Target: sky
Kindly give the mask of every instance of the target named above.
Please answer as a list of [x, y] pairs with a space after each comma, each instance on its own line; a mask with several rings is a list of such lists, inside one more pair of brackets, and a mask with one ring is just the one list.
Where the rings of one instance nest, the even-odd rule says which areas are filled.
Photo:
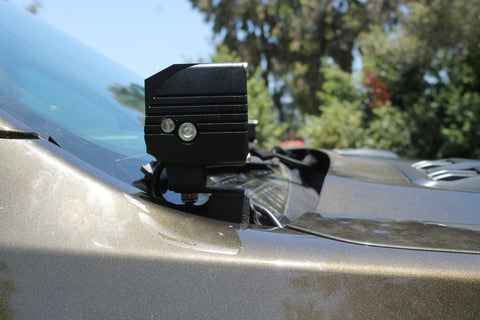
[[[143, 78], [146, 78], [175, 63], [194, 62], [205, 59], [212, 55], [214, 51], [213, 35], [211, 26], [205, 23], [203, 15], [192, 8], [189, 0], [79, 0], [75, 1], [61, 0], [36, 0], [41, 4], [37, 13], [38, 17], [115, 61], [123, 65]], [[35, 0], [7, 0], [23, 8], [32, 4]]]

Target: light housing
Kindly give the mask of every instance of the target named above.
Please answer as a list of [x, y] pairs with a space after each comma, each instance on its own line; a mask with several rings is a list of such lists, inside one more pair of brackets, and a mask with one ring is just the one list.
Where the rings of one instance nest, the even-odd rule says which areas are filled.
[[167, 169], [169, 189], [179, 192], [197, 192], [205, 187], [205, 166], [244, 165], [248, 155], [248, 119], [246, 69], [246, 63], [213, 63], [211, 64], [175, 64], [145, 80], [145, 101], [146, 105], [145, 136], [147, 152], [159, 160]]

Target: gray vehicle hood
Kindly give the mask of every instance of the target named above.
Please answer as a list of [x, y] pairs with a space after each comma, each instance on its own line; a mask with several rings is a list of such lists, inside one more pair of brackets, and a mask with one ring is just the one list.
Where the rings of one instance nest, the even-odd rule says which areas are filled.
[[[292, 228], [320, 236], [357, 244], [407, 249], [460, 252], [465, 253], [480, 253], [480, 193], [463, 191], [454, 184], [459, 182], [454, 180], [449, 189], [448, 181], [439, 186], [426, 186], [418, 183], [420, 175], [427, 175], [415, 168], [415, 162], [392, 159], [365, 157], [361, 158], [344, 156], [325, 151], [331, 159], [330, 167], [322, 188], [318, 205], [315, 213], [306, 213], [288, 225]], [[421, 177], [425, 180], [429, 177]]]

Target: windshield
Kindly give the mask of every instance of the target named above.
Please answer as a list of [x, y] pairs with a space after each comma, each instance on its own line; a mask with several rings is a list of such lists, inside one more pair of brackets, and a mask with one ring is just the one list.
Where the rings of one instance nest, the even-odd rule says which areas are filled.
[[142, 175], [139, 169], [141, 165], [154, 159], [146, 153], [143, 137], [144, 102], [142, 80], [138, 77], [51, 27], [45, 24], [23, 11], [6, 2], [0, 2], [0, 38], [3, 46], [0, 52], [0, 99], [2, 108], [46, 138], [50, 137], [63, 148], [85, 161], [128, 183], [140, 179]]
[[[108, 60], [70, 39], [66, 36], [28, 16], [23, 12], [9, 13], [12, 9], [10, 5], [2, 3], [0, 18], [2, 22], [0, 26], [0, 36], [2, 40], [2, 49], [0, 53], [0, 92], [32, 110], [38, 115], [79, 136], [125, 156], [134, 156], [146, 153], [142, 142], [143, 97], [135, 96], [135, 89], [140, 88], [141, 79], [119, 68]], [[18, 23], [15, 17], [23, 14], [22, 23]], [[119, 101], [128, 107], [119, 107]]]

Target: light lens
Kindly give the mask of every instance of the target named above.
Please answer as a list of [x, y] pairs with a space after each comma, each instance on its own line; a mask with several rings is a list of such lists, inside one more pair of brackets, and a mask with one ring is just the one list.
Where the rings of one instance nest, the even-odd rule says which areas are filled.
[[194, 140], [197, 134], [197, 130], [195, 126], [193, 124], [189, 122], [184, 122], [186, 123], [181, 124], [178, 131], [178, 134], [182, 141], [189, 142], [193, 140]]
[[162, 120], [161, 124], [161, 128], [164, 133], [170, 133], [174, 131], [175, 127], [175, 125], [174, 121], [170, 118], [166, 118]]

